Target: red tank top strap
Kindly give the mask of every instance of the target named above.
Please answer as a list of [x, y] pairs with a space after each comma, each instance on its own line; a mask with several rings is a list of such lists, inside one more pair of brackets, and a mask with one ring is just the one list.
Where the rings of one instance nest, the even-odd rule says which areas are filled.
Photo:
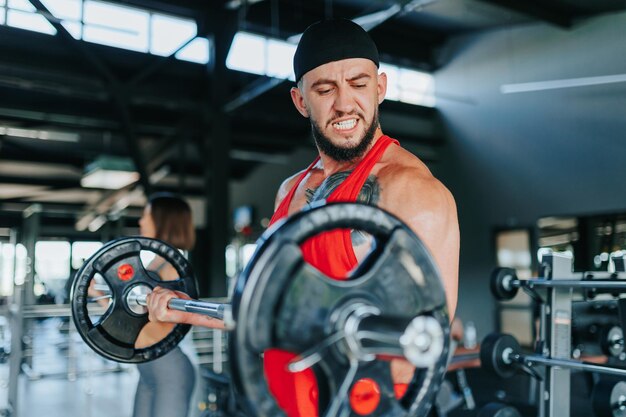
[[355, 202], [365, 182], [370, 174], [373, 167], [380, 159], [390, 144], [394, 143], [399, 146], [398, 141], [386, 135], [382, 135], [377, 141], [372, 148], [344, 182], [328, 197], [327, 202]]
[[281, 202], [271, 218], [270, 223], [271, 224], [284, 217], [287, 217], [290, 204], [297, 189], [299, 185], [305, 177], [312, 169], [317, 163], [321, 159], [318, 155], [317, 157], [309, 166], [306, 170], [302, 172], [302, 173], [283, 200]]

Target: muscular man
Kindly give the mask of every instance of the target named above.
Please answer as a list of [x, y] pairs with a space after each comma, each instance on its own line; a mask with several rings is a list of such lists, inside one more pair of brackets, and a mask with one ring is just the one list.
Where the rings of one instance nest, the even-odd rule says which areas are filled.
[[[441, 274], [446, 293], [449, 314], [452, 318], [457, 304], [459, 235], [455, 202], [451, 194], [432, 174], [424, 163], [411, 153], [403, 149], [397, 141], [383, 134], [378, 118], [378, 107], [385, 97], [387, 82], [386, 74], [378, 72], [379, 60], [377, 48], [367, 32], [349, 20], [338, 19], [315, 23], [304, 32], [294, 56], [294, 71], [298, 86], [291, 89], [291, 98], [297, 110], [310, 121], [319, 155], [307, 169], [285, 180], [278, 191], [275, 211], [272, 222], [301, 210], [313, 201], [321, 199], [328, 201], [360, 201], [383, 208], [404, 221], [423, 241], [433, 256]], [[331, 277], [344, 280], [347, 275], [367, 253], [370, 245], [369, 237], [356, 232], [338, 230], [325, 233], [306, 242], [302, 249], [305, 260]], [[316, 389], [313, 373], [308, 370], [298, 375], [286, 374], [285, 365], [294, 357], [289, 352], [269, 351], [264, 354], [265, 368], [270, 388], [289, 417], [317, 416], [317, 405], [298, 400]], [[168, 310], [166, 306], [169, 299], [179, 295], [157, 288], [148, 299], [151, 320], [180, 322], [213, 327], [224, 326], [217, 320], [194, 314]], [[395, 383], [408, 383], [414, 370], [406, 363], [397, 361], [391, 364]]]

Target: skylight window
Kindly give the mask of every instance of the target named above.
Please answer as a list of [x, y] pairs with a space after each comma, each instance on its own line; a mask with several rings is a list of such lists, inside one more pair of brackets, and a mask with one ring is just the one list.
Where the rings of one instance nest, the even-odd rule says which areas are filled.
[[295, 81], [292, 69], [293, 61], [293, 57], [295, 53], [296, 45], [275, 40], [269, 39], [267, 43], [267, 54], [268, 60], [266, 68], [266, 75], [278, 78], [287, 78], [293, 81]]
[[58, 19], [63, 20], [72, 20], [77, 22], [81, 20], [82, 10], [81, 12], [82, 6], [81, 8], [82, 2], [79, 0], [41, 0], [42, 4]]
[[209, 42], [207, 38], [197, 37], [175, 55], [177, 59], [203, 64], [209, 62]]
[[226, 62], [227, 67], [234, 70], [273, 77], [293, 80], [292, 65], [293, 56], [295, 52], [295, 45], [289, 43], [284, 41], [267, 38], [262, 36], [245, 32], [238, 32], [234, 38]]
[[429, 74], [413, 70], [405, 69], [400, 69], [399, 79], [398, 82], [400, 86], [400, 96], [399, 100], [405, 102], [415, 104], [419, 104], [430, 107], [435, 107], [434, 88], [434, 78]]
[[53, 16], [61, 21], [61, 23], [75, 39], [82, 39], [82, 27], [81, 23], [82, 17], [82, 0], [41, 0], [42, 4], [48, 9]]
[[155, 14], [151, 20], [151, 32], [152, 36], [150, 42], [150, 53], [161, 56], [168, 56], [177, 51], [179, 47], [197, 35], [197, 24], [192, 20], [181, 19], [163, 15]]
[[387, 73], [387, 90], [386, 99], [429, 107], [435, 107], [436, 103], [435, 96], [435, 86], [434, 77], [428, 73], [400, 67], [380, 62], [380, 71]]
[[[292, 66], [293, 56], [297, 45], [281, 40], [268, 38], [263, 36], [245, 32], [238, 32], [235, 36], [225, 64], [230, 69], [277, 78], [294, 80]], [[388, 81], [386, 99], [429, 107], [434, 107], [436, 103], [434, 96], [435, 86], [433, 77], [431, 74], [380, 62], [380, 72], [386, 72]]]
[[243, 32], [238, 32], [234, 37], [226, 62], [226, 66], [231, 69], [261, 75], [265, 75], [266, 45], [267, 41], [265, 37]]
[[8, 0], [8, 7], [11, 9], [24, 11], [28, 11], [32, 12], [36, 10], [34, 6], [31, 4], [29, 0]]
[[387, 74], [387, 89], [385, 99], [389, 100], [398, 101], [400, 96], [400, 87], [397, 82], [399, 77], [398, 72], [398, 67], [392, 65], [386, 64], [381, 62], [379, 66], [379, 71]]
[[143, 52], [148, 52], [149, 42], [148, 36], [150, 16], [148, 12], [139, 9], [126, 7], [95, 1], [86, 0], [84, 4], [84, 17], [83, 40], [96, 43]]
[[[197, 37], [197, 25], [194, 20], [152, 12], [140, 8], [120, 5], [97, 0], [41, 0], [43, 4], [74, 38], [94, 43], [167, 57], [180, 49], [175, 58], [205, 65], [209, 59], [209, 39]], [[39, 13], [29, 0], [0, 0], [0, 24], [53, 35], [57, 32], [44, 15]]]
[[27, 0], [8, 0], [8, 8], [6, 11], [6, 24], [17, 28], [29, 30], [52, 35], [56, 34], [56, 29], [48, 22], [46, 18], [35, 13], [36, 11], [35, 7]]
[[8, 8], [6, 20], [7, 25], [22, 29], [38, 32], [51, 35], [55, 35], [57, 31], [47, 20], [45, 17], [35, 13], [17, 10], [9, 9]]

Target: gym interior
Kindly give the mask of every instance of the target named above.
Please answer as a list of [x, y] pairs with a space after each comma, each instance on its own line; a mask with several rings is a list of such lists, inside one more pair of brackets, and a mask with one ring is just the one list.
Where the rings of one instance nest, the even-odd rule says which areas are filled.
[[[262, 378], [262, 354], [249, 353], [283, 338], [312, 342], [294, 353], [304, 358], [290, 364], [307, 367], [306, 358], [326, 364], [320, 380], [320, 416], [626, 416], [626, 355], [623, 336], [626, 315], [626, 199], [624, 195], [626, 111], [626, 8], [625, 0], [232, 0], [167, 2], [162, 0], [0, 0], [0, 415], [18, 417], [51, 416], [132, 416], [141, 363], [165, 354], [184, 338], [194, 352], [195, 382], [187, 416], [283, 416]], [[300, 217], [279, 227], [270, 226], [279, 188], [285, 179], [305, 169], [318, 154], [308, 121], [294, 107], [289, 93], [296, 85], [291, 61], [301, 33], [312, 23], [328, 18], [352, 19], [370, 34], [380, 53], [379, 71], [387, 74], [386, 98], [378, 108], [381, 129], [420, 159], [455, 198], [460, 234], [458, 305], [451, 315], [444, 301], [434, 310], [418, 311], [422, 328], [438, 327], [422, 356], [413, 362], [401, 342], [416, 322], [403, 319], [367, 320], [394, 304], [391, 290], [376, 307], [351, 306], [339, 331], [320, 344], [305, 330], [323, 327], [323, 319], [297, 310], [323, 311], [315, 297], [300, 300], [288, 284], [300, 277], [290, 259], [269, 256], [284, 238], [303, 233], [304, 224], [324, 228], [318, 217]], [[124, 300], [128, 320], [148, 320], [145, 293], [92, 296], [90, 282], [110, 272], [125, 283], [127, 263], [103, 266], [106, 258], [127, 251], [141, 271], [157, 256], [168, 260], [186, 282], [170, 287], [193, 295], [199, 304], [185, 303], [182, 309], [225, 319], [226, 329], [176, 325], [166, 342], [139, 349], [105, 332], [100, 324], [114, 307], [99, 308], [98, 298]], [[154, 193], [181, 196], [191, 209], [196, 244], [182, 256], [167, 245], [137, 238], [144, 209]], [[389, 379], [384, 363], [387, 354], [405, 355], [417, 368], [405, 394], [389, 398], [377, 391], [376, 402], [350, 388], [352, 371]], [[438, 274], [426, 252], [413, 250], [410, 241], [395, 249], [411, 253], [427, 282]], [[388, 218], [378, 212], [357, 224], [376, 236]], [[439, 281], [435, 290], [403, 284], [418, 297], [441, 301]], [[343, 363], [337, 341], [339, 333], [359, 345]], [[359, 329], [396, 339], [390, 348], [369, 341]], [[336, 213], [369, 216], [360, 208], [331, 212], [317, 211], [330, 219]], [[379, 251], [377, 256], [393, 258], [392, 252]], [[391, 259], [390, 269], [403, 266]], [[271, 272], [280, 278], [264, 280]]]

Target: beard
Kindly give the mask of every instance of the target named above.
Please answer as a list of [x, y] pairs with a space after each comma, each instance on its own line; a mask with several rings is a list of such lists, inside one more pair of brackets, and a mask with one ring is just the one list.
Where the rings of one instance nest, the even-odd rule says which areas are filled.
[[[364, 155], [373, 141], [375, 132], [379, 125], [378, 114], [377, 108], [370, 124], [366, 128], [358, 144], [350, 147], [344, 147], [336, 145], [326, 136], [322, 132], [322, 130], [317, 121], [310, 117], [313, 137], [319, 150], [334, 160], [340, 162], [349, 162], [358, 159]], [[365, 120], [362, 116], [360, 120]]]

